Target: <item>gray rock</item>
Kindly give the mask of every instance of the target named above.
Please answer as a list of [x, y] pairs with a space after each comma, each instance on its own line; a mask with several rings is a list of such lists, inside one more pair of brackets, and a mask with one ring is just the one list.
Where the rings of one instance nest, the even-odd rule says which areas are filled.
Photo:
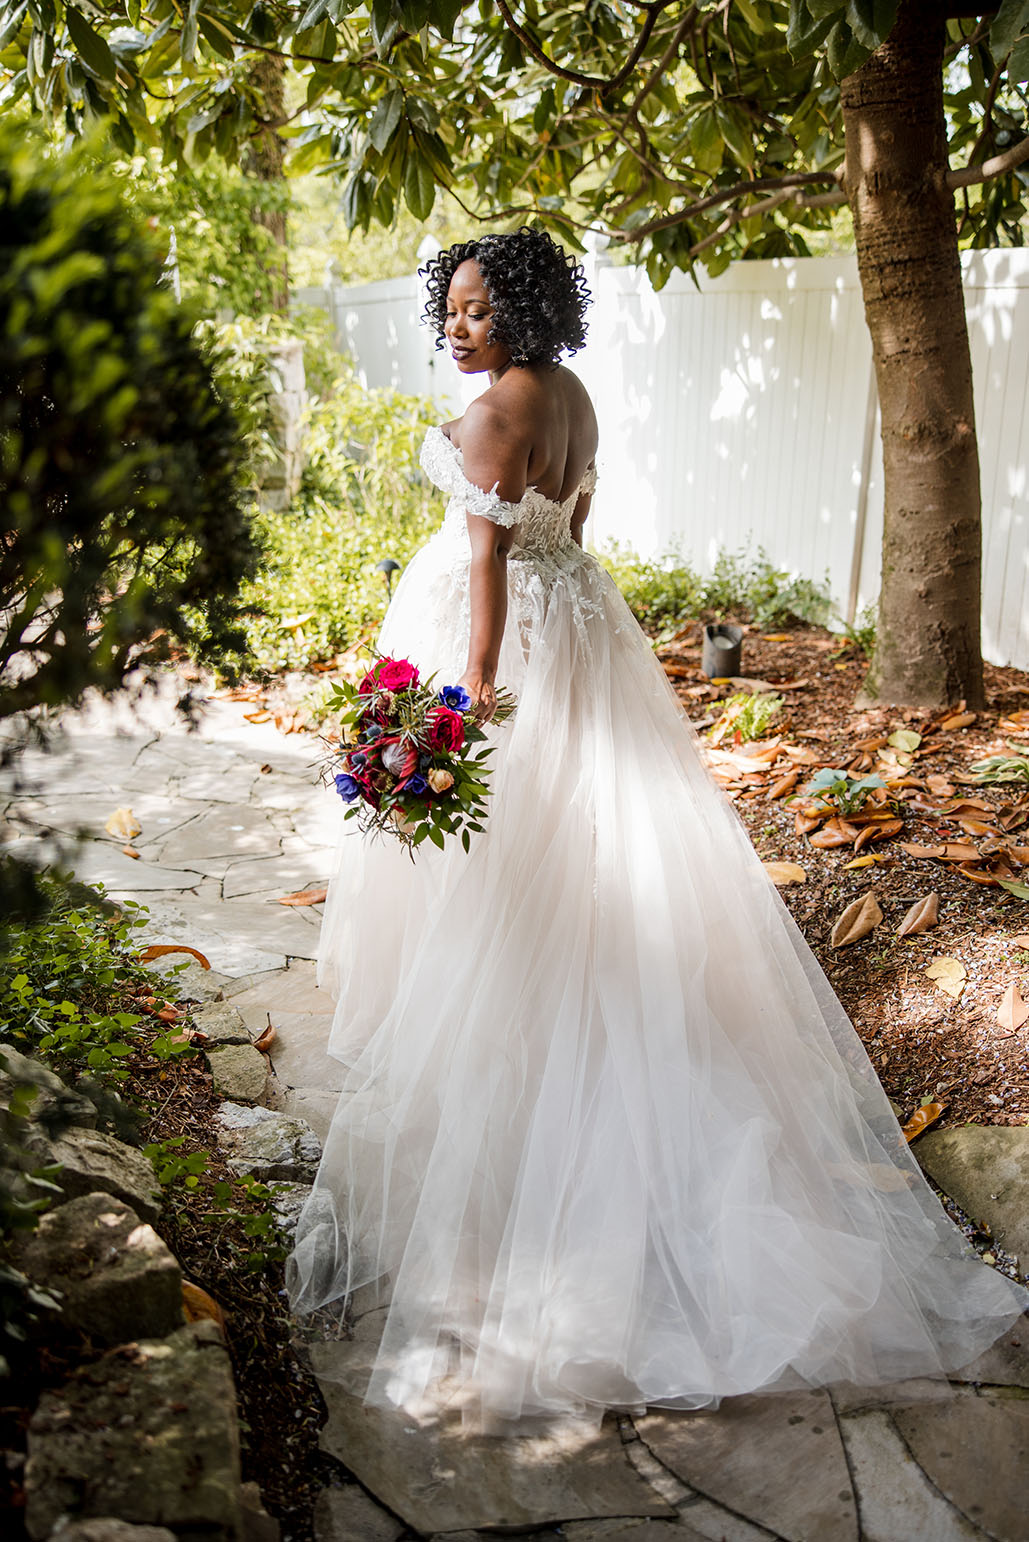
[[114, 1515], [131, 1524], [168, 1527], [180, 1540], [202, 1538], [207, 1542], [237, 1542], [241, 1525], [239, 1442], [234, 1389], [227, 1352], [213, 1322], [191, 1324], [165, 1339], [143, 1341], [116, 1350], [75, 1374], [62, 1388], [44, 1393], [29, 1426], [25, 1523], [32, 1542], [47, 1538], [61, 1517], [84, 1520]]
[[619, 1518], [593, 1521], [573, 1522], [561, 1527], [567, 1542], [703, 1542], [703, 1533], [696, 1531], [680, 1519], [673, 1522]]
[[984, 1533], [958, 1513], [932, 1485], [908, 1451], [887, 1411], [873, 1409], [843, 1417], [840, 1422], [855, 1487], [860, 1496], [862, 1542], [983, 1542]]
[[230, 977], [212, 969], [206, 969], [196, 960], [181, 954], [170, 954], [151, 961], [146, 967], [162, 978], [169, 995], [176, 1001], [186, 1000], [207, 1003], [219, 1002], [222, 998], [225, 986], [230, 983]]
[[251, 1129], [278, 1117], [276, 1111], [268, 1107], [237, 1104], [227, 1099], [220, 1104], [215, 1120], [226, 1132], [235, 1133]]
[[207, 1005], [193, 1013], [193, 1020], [196, 1027], [212, 1045], [251, 1045], [252, 1038], [241, 1014], [229, 1003], [219, 1002]]
[[957, 1382], [972, 1382], [985, 1386], [1013, 1386], [1029, 1390], [1029, 1324], [1021, 1328], [1017, 1326], [999, 1339], [974, 1361], [954, 1374], [951, 1379]]
[[9, 1108], [12, 1094], [16, 1087], [27, 1085], [35, 1088], [35, 1094], [26, 1109], [27, 1116], [35, 1121], [42, 1120], [58, 1128], [69, 1125], [93, 1129], [97, 1120], [97, 1109], [91, 1100], [66, 1085], [54, 1071], [40, 1061], [22, 1053], [9, 1043], [0, 1042], [0, 1107]]
[[241, 1542], [280, 1542], [281, 1533], [279, 1523], [265, 1510], [258, 1485], [251, 1481], [241, 1485], [242, 1525]]
[[362, 1542], [395, 1542], [408, 1528], [380, 1506], [355, 1483], [344, 1487], [323, 1490], [316, 1500], [313, 1516], [314, 1542]]
[[260, 1104], [267, 1094], [269, 1078], [268, 1062], [263, 1055], [249, 1044], [214, 1046], [206, 1054], [212, 1074], [214, 1091], [224, 1099]]
[[926, 1134], [911, 1148], [924, 1169], [974, 1220], [986, 1222], [999, 1245], [1017, 1256], [1024, 1270], [1029, 1264], [1029, 1127], [980, 1126], [971, 1124]]
[[313, 1179], [321, 1154], [321, 1144], [311, 1128], [305, 1121], [266, 1109], [260, 1109], [262, 1117], [242, 1125], [234, 1113], [227, 1123], [220, 1112], [218, 1118], [225, 1128], [218, 1141], [228, 1155], [228, 1165], [237, 1175], [250, 1174], [262, 1181], [282, 1180], [304, 1183]]
[[165, 1527], [139, 1526], [109, 1517], [99, 1517], [91, 1520], [70, 1521], [66, 1519], [60, 1520], [50, 1536], [49, 1542], [177, 1542], [174, 1534]]
[[181, 1271], [175, 1258], [150, 1225], [141, 1223], [136, 1213], [120, 1200], [102, 1192], [77, 1198], [44, 1215], [35, 1233], [15, 1249], [18, 1266], [37, 1284], [60, 1294], [61, 1321], [105, 1345], [123, 1344], [132, 1338], [161, 1337], [183, 1326]]
[[957, 1397], [946, 1401], [894, 1410], [892, 1417], [908, 1449], [934, 1486], [972, 1523], [1000, 1542], [1023, 1542], [1028, 1533], [1024, 1476], [1029, 1468], [1029, 1405], [1019, 1397], [995, 1395]]
[[362, 1403], [381, 1328], [381, 1314], [368, 1313], [351, 1341], [314, 1343], [309, 1346], [311, 1365], [327, 1404], [328, 1417], [320, 1435], [321, 1447], [343, 1462], [360, 1483], [416, 1531], [423, 1534], [506, 1527], [525, 1529], [558, 1521], [603, 1516], [675, 1517], [675, 1512], [630, 1466], [613, 1420], [607, 1420], [598, 1432], [569, 1421], [542, 1433], [470, 1435], [462, 1428], [460, 1408], [446, 1402], [445, 1388], [424, 1423], [409, 1410], [386, 1410]]
[[90, 1129], [70, 1128], [51, 1141], [41, 1130], [33, 1129], [26, 1143], [41, 1162], [62, 1164], [54, 1180], [69, 1200], [98, 1191], [125, 1201], [142, 1219], [151, 1222], [157, 1219], [163, 1201], [151, 1162], [134, 1148], [105, 1133]]
[[727, 1398], [717, 1411], [687, 1413], [655, 1412], [634, 1420], [641, 1439], [655, 1457], [692, 1488], [783, 1538], [817, 1538], [819, 1542], [855, 1542], [859, 1535], [856, 1505], [832, 1404], [826, 1391]]
[[312, 1191], [312, 1185], [299, 1183], [282, 1186], [274, 1192], [270, 1203], [280, 1230], [288, 1237], [292, 1237], [295, 1233], [300, 1214]]

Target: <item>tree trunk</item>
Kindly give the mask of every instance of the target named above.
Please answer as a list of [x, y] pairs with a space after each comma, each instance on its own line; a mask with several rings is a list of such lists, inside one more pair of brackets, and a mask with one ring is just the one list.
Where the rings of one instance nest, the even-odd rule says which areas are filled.
[[846, 143], [845, 185], [853, 215], [858, 261], [881, 407], [885, 499], [881, 591], [876, 651], [864, 691], [869, 700], [937, 708], [963, 698], [974, 708], [983, 704], [980, 628], [981, 500], [970, 359], [952, 195], [945, 182], [948, 167], [942, 93], [944, 22], [937, 0], [901, 0], [897, 22], [887, 41], [841, 87]]
[[248, 82], [254, 94], [261, 124], [251, 141], [243, 160], [243, 169], [246, 174], [266, 183], [277, 184], [281, 199], [280, 207], [255, 212], [253, 218], [271, 233], [277, 244], [275, 255], [267, 265], [271, 307], [284, 315], [289, 307], [289, 283], [287, 241], [286, 184], [282, 141], [275, 128], [285, 120], [284, 100], [285, 64], [280, 57], [263, 54], [250, 68]]

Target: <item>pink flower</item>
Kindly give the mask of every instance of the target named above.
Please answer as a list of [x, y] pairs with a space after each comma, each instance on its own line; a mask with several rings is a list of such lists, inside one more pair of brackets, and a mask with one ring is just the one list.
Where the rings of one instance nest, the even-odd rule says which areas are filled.
[[418, 668], [406, 660], [386, 658], [380, 660], [361, 682], [359, 692], [366, 695], [375, 689], [386, 691], [400, 691], [416, 686], [419, 679]]

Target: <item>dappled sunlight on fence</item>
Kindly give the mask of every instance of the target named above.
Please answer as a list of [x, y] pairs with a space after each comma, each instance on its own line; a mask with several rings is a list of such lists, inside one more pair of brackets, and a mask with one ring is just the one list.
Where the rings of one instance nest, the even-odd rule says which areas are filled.
[[[571, 363], [594, 395], [601, 427], [600, 482], [594, 504], [593, 539], [626, 541], [647, 557], [678, 547], [701, 573], [711, 570], [719, 550], [763, 547], [775, 564], [819, 581], [827, 574], [836, 607], [849, 620], [877, 596], [882, 525], [882, 469], [871, 355], [855, 261], [849, 257], [738, 263], [714, 280], [677, 274], [656, 294], [642, 271], [588, 259], [588, 279], [594, 296], [588, 345]], [[984, 567], [983, 636], [988, 658], [1029, 668], [1029, 378], [1029, 252], [1008, 249], [963, 254], [982, 471]], [[331, 310], [339, 344], [353, 354], [365, 383], [432, 394], [446, 416], [459, 413], [485, 382], [458, 376], [418, 322], [418, 284], [414, 276], [346, 290], [302, 290], [296, 298]]]

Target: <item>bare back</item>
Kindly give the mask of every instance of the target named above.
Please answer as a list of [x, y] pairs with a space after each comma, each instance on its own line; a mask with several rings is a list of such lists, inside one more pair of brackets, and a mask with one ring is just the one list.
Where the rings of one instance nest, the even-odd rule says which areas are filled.
[[471, 404], [463, 417], [443, 426], [448, 436], [466, 455], [466, 468], [471, 480], [488, 488], [498, 483], [500, 496], [516, 501], [529, 486], [555, 502], [563, 502], [576, 491], [596, 454], [598, 435], [595, 413], [586, 389], [570, 369], [539, 366], [507, 369], [498, 381]]

